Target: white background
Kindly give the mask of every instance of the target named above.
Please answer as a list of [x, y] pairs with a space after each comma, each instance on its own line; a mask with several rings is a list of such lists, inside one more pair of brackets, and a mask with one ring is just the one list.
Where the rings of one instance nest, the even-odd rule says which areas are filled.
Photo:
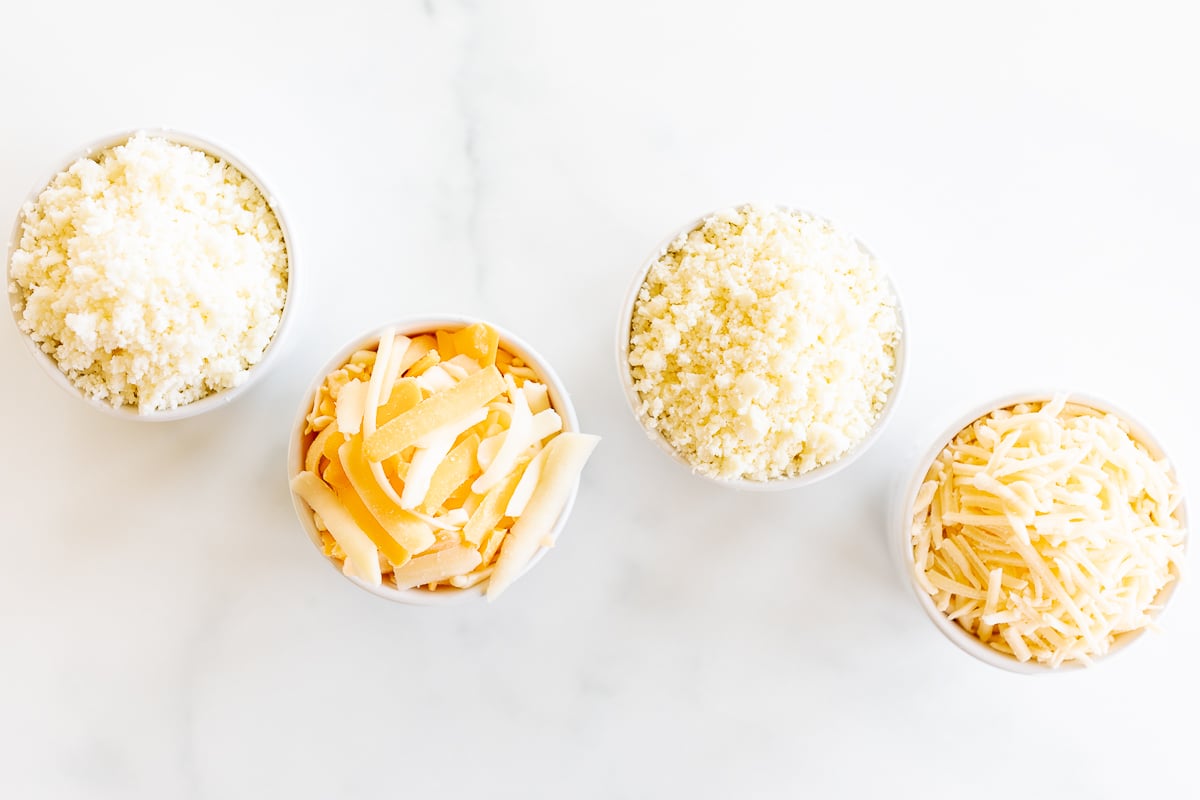
[[[162, 427], [108, 419], [70, 398], [42, 375], [11, 325], [1, 332], [0, 796], [7, 798], [658, 797], [1152, 797], [1194, 793], [1200, 591], [1185, 581], [1163, 621], [1165, 630], [1088, 673], [1022, 678], [976, 663], [946, 642], [920, 611], [885, 550], [885, 496], [936, 431], [976, 402], [1032, 385], [1083, 389], [1129, 408], [1160, 435], [1184, 476], [1200, 476], [1195, 390], [1200, 189], [1200, 59], [1191, 4], [1099, 3], [257, 2], [7, 3], [0, 52], [0, 227], [64, 155], [99, 135], [143, 125], [169, 125], [223, 142], [269, 179], [295, 230], [302, 288], [296, 329], [274, 371], [231, 408]], [[550, 358], [572, 391], [584, 428], [603, 436], [560, 545], [497, 604], [434, 610], [393, 606], [353, 587], [315, 553], [294, 518], [284, 479], [286, 430], [312, 373], [348, 339], [382, 323], [435, 310], [481, 315], [518, 332]], [[672, 463], [645, 439], [622, 403], [611, 344], [619, 304], [633, 271], [665, 233], [704, 211], [747, 200], [787, 202], [836, 219], [870, 245], [892, 271], [907, 304], [912, 371], [897, 414], [880, 442], [857, 464], [816, 487], [773, 496], [716, 490]]]

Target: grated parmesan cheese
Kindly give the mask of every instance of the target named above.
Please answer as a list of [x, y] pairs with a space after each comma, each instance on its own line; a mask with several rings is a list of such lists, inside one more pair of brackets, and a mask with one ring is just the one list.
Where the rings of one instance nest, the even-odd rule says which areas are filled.
[[1161, 591], [1177, 578], [1186, 535], [1175, 513], [1182, 499], [1167, 462], [1154, 460], [1121, 419], [1058, 397], [1047, 403], [1022, 404], [992, 412], [969, 425], [946, 446], [930, 468], [917, 494], [911, 537], [916, 581], [948, 617], [992, 648], [1023, 661], [1033, 660], [1055, 668], [1068, 660], [1086, 663], [1108, 651], [1119, 635], [1151, 625]]
[[782, 209], [747, 206], [719, 212], [669, 245], [650, 269], [634, 304], [628, 352], [629, 371], [640, 400], [637, 413], [649, 430], [658, 432], [699, 472], [717, 478], [763, 481], [796, 476], [837, 459], [868, 435], [892, 390], [900, 332], [895, 299], [878, 264], [851, 236], [814, 217]]
[[125, 143], [74, 163], [22, 209], [21, 238], [12, 258], [10, 292], [18, 299], [19, 327], [51, 357], [85, 396], [146, 412], [174, 408], [244, 382], [251, 367], [261, 359], [280, 322], [288, 285], [288, 258], [278, 221], [256, 186], [232, 166], [200, 151], [162, 139], [138, 134]]

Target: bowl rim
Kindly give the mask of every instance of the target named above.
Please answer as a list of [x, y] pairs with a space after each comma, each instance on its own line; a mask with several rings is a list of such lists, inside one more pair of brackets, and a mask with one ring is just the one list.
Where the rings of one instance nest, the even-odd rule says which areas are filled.
[[[433, 592], [419, 588], [397, 590], [386, 585], [374, 586], [354, 576], [346, 575], [336, 560], [324, 555], [320, 538], [307, 505], [290, 488], [290, 480], [304, 468], [301, 447], [305, 422], [315, 395], [329, 373], [343, 366], [356, 350], [376, 348], [383, 333], [391, 328], [399, 335], [414, 336], [449, 328], [459, 329], [475, 323], [486, 324], [498, 332], [501, 345], [534, 369], [547, 386], [552, 406], [563, 419], [563, 432], [580, 432], [578, 417], [565, 385], [546, 359], [523, 339], [504, 327], [478, 317], [456, 314], [425, 314], [405, 317], [388, 324], [378, 325], [349, 340], [330, 357], [318, 371], [302, 395], [298, 410], [291, 422], [288, 439], [287, 467], [288, 491], [298, 520], [322, 559], [344, 578], [372, 595], [403, 604], [419, 606], [438, 606], [453, 605], [484, 598], [489, 581], [485, 580], [469, 588], [440, 587]], [[548, 535], [551, 546], [540, 546], [514, 580], [519, 580], [541, 560], [557, 541], [574, 507], [580, 483], [577, 477], [565, 504]]]
[[[636, 271], [626, 291], [615, 333], [615, 351], [617, 371], [626, 405], [639, 427], [659, 450], [697, 477], [717, 486], [737, 490], [762, 492], [790, 490], [810, 485], [832, 476], [846, 468], [863, 455], [880, 437], [893, 416], [904, 387], [909, 365], [908, 343], [909, 329], [901, 293], [889, 270], [864, 242], [827, 217], [789, 204], [747, 202], [723, 206], [693, 219], [660, 241]], [[724, 479], [702, 473], [672, 446], [660, 432], [648, 428], [638, 411], [640, 397], [634, 387], [628, 364], [628, 352], [633, 313], [637, 297], [651, 268], [678, 238], [696, 229], [713, 216], [729, 210], [748, 207], [782, 210], [821, 222], [840, 232], [850, 235], [859, 248], [877, 263], [894, 300], [899, 332], [899, 340], [895, 349], [895, 364], [892, 386], [883, 407], [866, 435], [838, 458], [794, 477], [759, 481], [742, 478]]]
[[[91, 408], [112, 417], [139, 422], [168, 422], [192, 417], [225, 406], [249, 390], [278, 360], [282, 345], [293, 326], [297, 278], [296, 239], [281, 205], [260, 172], [250, 168], [244, 160], [225, 146], [197, 134], [162, 126], [134, 128], [98, 137], [57, 162], [58, 166], [30, 190], [18, 208], [10, 235], [5, 263], [6, 295], [13, 324], [27, 351], [56, 385]], [[118, 406], [87, 396], [68, 379], [55, 360], [38, 345], [19, 325], [25, 303], [14, 289], [11, 274], [13, 257], [20, 244], [26, 205], [34, 202], [59, 174], [81, 159], [92, 158], [103, 151], [125, 143], [138, 135], [164, 139], [205, 153], [232, 166], [255, 185], [275, 217], [283, 238], [287, 263], [287, 287], [278, 325], [258, 362], [251, 366], [242, 384], [206, 395], [190, 403], [170, 409], [140, 413], [135, 406], [123, 404]]]
[[[1161, 442], [1141, 420], [1109, 401], [1087, 392], [1038, 388], [1004, 394], [992, 400], [972, 404], [967, 412], [957, 416], [929, 446], [924, 449], [902, 481], [889, 507], [890, 521], [887, 527], [893, 559], [906, 584], [929, 619], [940, 632], [961, 651], [992, 667], [1022, 675], [1040, 675], [1072, 672], [1089, 668], [1086, 664], [1070, 660], [1055, 668], [1033, 660], [1025, 662], [991, 648], [957, 624], [936, 608], [932, 599], [916, 581], [909, 538], [915, 498], [933, 461], [946, 445], [966, 427], [986, 414], [1021, 403], [1046, 402], [1059, 395], [1067, 395], [1070, 402], [1089, 407], [1097, 411], [1114, 415], [1127, 425], [1134, 441], [1144, 446], [1153, 458], [1167, 460], [1181, 496], [1180, 502], [1174, 513], [1184, 530], [1183, 548], [1185, 555], [1188, 546], [1186, 493], [1176, 463], [1169, 458]], [[1146, 632], [1144, 628], [1119, 634], [1106, 653], [1092, 659], [1094, 664], [1105, 662], [1126, 649]], [[1151, 614], [1156, 622], [1166, 610], [1183, 577], [1177, 569], [1174, 580], [1157, 594], [1154, 603], [1160, 607]]]

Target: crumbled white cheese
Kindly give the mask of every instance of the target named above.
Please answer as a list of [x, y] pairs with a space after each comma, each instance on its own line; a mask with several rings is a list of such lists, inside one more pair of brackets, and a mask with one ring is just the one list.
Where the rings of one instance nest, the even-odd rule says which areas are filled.
[[892, 389], [900, 334], [895, 298], [878, 264], [851, 236], [821, 220], [789, 210], [746, 206], [717, 213], [669, 245], [650, 269], [634, 304], [627, 363], [640, 401], [639, 414], [649, 429], [657, 431], [700, 472], [724, 479], [770, 480], [795, 476], [837, 459], [869, 434]]
[[1053, 667], [1070, 660], [1086, 663], [1109, 650], [1118, 635], [1150, 625], [1162, 590], [1177, 578], [1185, 533], [1175, 512], [1182, 498], [1167, 462], [1154, 460], [1122, 420], [1059, 397], [1048, 403], [1023, 404], [991, 413], [969, 425], [950, 442], [931, 467], [917, 495], [911, 537], [915, 577], [940, 610], [991, 647], [1023, 661], [1034, 660]]
[[20, 325], [85, 395], [142, 412], [173, 408], [241, 383], [263, 354], [278, 327], [288, 287], [288, 256], [277, 220], [256, 185], [229, 164], [200, 151], [159, 138], [138, 135], [123, 144], [75, 162], [22, 209], [21, 238], [12, 258], [10, 291], [16, 298]]

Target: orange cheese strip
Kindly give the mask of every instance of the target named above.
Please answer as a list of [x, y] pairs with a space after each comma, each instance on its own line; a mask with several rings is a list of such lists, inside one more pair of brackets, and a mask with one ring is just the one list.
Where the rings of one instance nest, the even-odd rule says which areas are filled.
[[335, 459], [330, 460], [321, 476], [325, 482], [331, 485], [345, 478], [345, 473], [339, 459]]
[[381, 584], [381, 572], [376, 547], [356, 523], [348, 511], [342, 506], [333, 490], [312, 473], [302, 472], [291, 480], [291, 489], [298, 496], [322, 519], [331, 535], [346, 554], [356, 575], [360, 578], [376, 586]]
[[351, 484], [371, 513], [386, 531], [410, 554], [421, 553], [434, 543], [434, 536], [431, 527], [394, 503], [377, 483], [362, 453], [362, 441], [360, 436], [354, 436], [339, 449], [339, 458]]
[[429, 351], [410, 367], [405, 374], [408, 377], [418, 377], [430, 368], [440, 362], [441, 357], [437, 350], [434, 349]]
[[446, 580], [456, 576], [467, 574], [479, 566], [481, 559], [479, 553], [473, 548], [462, 544], [448, 549], [414, 558], [394, 573], [397, 589], [406, 589]]
[[452, 421], [463, 417], [505, 391], [506, 385], [498, 370], [490, 367], [468, 377], [451, 388], [433, 395], [383, 425], [364, 442], [365, 456], [372, 461], [381, 461], [405, 449], [423, 436]]
[[463, 530], [463, 537], [469, 543], [478, 547], [486, 533], [494, 528], [504, 516], [505, 509], [523, 473], [523, 465], [519, 464], [502, 480], [488, 491], [483, 501], [472, 515]]
[[342, 433], [336, 429], [336, 425], [332, 425], [325, 430], [331, 430], [335, 431], [325, 440], [322, 450], [322, 455], [331, 461], [338, 460], [337, 452], [344, 440]]
[[409, 378], [403, 378], [395, 382], [388, 401], [378, 409], [377, 418], [377, 426], [381, 426], [420, 403], [422, 396], [421, 391], [415, 379]]
[[433, 514], [464, 482], [478, 471], [478, 464], [476, 460], [476, 452], [480, 440], [478, 435], [471, 434], [451, 450], [434, 472], [421, 507], [425, 513]]
[[483, 323], [476, 323], [461, 330], [452, 336], [457, 352], [468, 355], [476, 359], [481, 367], [495, 366], [499, 342], [499, 335], [496, 330]]
[[435, 335], [436, 337], [436, 348], [442, 360], [448, 360], [454, 356], [459, 352], [455, 345], [455, 340], [449, 332], [442, 330], [438, 330]]
[[403, 566], [410, 558], [410, 554], [382, 526], [372, 514], [352, 486], [343, 470], [339, 475], [334, 476], [331, 485], [339, 500], [362, 530], [394, 567]]
[[333, 434], [337, 432], [336, 424], [331, 424], [322, 430], [314, 439], [310, 444], [305, 456], [305, 470], [314, 474], [318, 472], [319, 462], [320, 458], [324, 453], [324, 448], [326, 443]]
[[508, 533], [508, 529], [494, 529], [488, 535], [481, 550], [482, 564], [489, 564], [498, 551], [503, 540]]

